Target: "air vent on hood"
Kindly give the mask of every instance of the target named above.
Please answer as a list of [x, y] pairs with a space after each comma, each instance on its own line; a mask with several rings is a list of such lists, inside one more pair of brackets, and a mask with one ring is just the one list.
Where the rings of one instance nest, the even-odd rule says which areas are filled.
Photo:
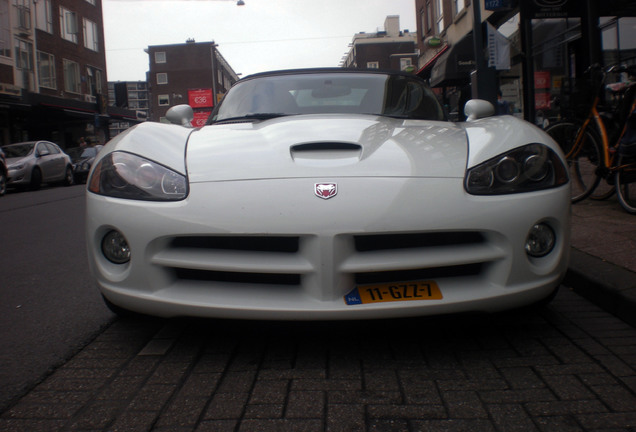
[[302, 163], [304, 162], [311, 165], [316, 165], [316, 164], [333, 166], [334, 164], [339, 165], [359, 162], [362, 151], [362, 146], [358, 144], [339, 142], [315, 142], [293, 145], [290, 149], [292, 158], [297, 162]]

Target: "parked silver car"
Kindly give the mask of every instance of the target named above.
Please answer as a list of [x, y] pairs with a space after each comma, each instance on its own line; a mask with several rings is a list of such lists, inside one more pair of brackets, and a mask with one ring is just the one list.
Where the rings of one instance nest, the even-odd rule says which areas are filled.
[[93, 145], [95, 146], [81, 147], [66, 149], [66, 153], [71, 157], [73, 165], [74, 173], [75, 183], [85, 183], [89, 172], [96, 156], [103, 147], [102, 145]]
[[6, 193], [7, 183], [7, 176], [8, 178], [6, 160], [3, 150], [0, 147], [0, 196], [2, 196]]
[[12, 186], [28, 186], [33, 189], [38, 189], [42, 183], [62, 182], [67, 185], [73, 184], [74, 179], [72, 163], [70, 157], [55, 144], [48, 141], [31, 141], [2, 146], [7, 160], [8, 172], [8, 178], [7, 185]]

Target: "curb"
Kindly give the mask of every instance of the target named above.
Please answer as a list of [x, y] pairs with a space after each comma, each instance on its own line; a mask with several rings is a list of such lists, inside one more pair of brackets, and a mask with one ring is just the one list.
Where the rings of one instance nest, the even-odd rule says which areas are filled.
[[636, 327], [636, 273], [571, 247], [570, 260], [568, 270], [562, 283], [571, 288], [577, 293], [608, 312], [618, 317], [632, 326]]

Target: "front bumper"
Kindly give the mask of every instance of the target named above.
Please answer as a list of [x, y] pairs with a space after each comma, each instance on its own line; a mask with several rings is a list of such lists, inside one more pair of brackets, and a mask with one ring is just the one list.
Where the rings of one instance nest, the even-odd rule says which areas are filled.
[[11, 186], [16, 186], [25, 185], [29, 184], [31, 180], [29, 168], [25, 167], [20, 169], [16, 169], [8, 168], [8, 175], [7, 184]]
[[[141, 202], [108, 198], [88, 193], [87, 239], [90, 265], [104, 296], [120, 307], [147, 314], [169, 317], [178, 315], [258, 319], [352, 319], [396, 317], [478, 311], [496, 311], [529, 304], [548, 296], [559, 284], [566, 271], [569, 246], [569, 187], [516, 195], [478, 197], [465, 194], [461, 179], [344, 178], [340, 179], [296, 179], [192, 184], [187, 200], [170, 203]], [[440, 288], [444, 299], [348, 305], [343, 300], [358, 284], [399, 282], [407, 280], [434, 280]], [[549, 224], [558, 238], [553, 252], [542, 258], [531, 258], [523, 250], [529, 228], [539, 221]], [[132, 253], [131, 262], [119, 266], [106, 260], [100, 252], [101, 239], [110, 229], [117, 229], [127, 238]], [[326, 201], [313, 195], [314, 184], [326, 181], [338, 182], [338, 195]]]

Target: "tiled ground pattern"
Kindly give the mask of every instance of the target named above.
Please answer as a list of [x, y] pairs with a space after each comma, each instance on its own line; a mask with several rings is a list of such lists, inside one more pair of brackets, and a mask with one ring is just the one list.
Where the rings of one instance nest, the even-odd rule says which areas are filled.
[[564, 288], [546, 311], [525, 311], [481, 317], [453, 317], [365, 322], [295, 323], [182, 320], [120, 320], [0, 416], [0, 431], [212, 431], [216, 432], [321, 431], [505, 431], [636, 431], [636, 330]]

